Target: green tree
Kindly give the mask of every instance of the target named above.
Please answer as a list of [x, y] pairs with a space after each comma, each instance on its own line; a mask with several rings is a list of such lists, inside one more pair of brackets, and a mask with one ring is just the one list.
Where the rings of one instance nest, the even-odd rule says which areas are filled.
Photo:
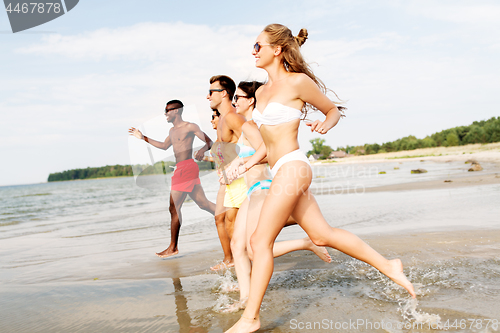
[[[466, 136], [465, 134], [464, 141], [466, 143], [482, 143], [486, 142], [486, 134], [485, 130], [481, 127], [477, 125], [472, 125]], [[478, 123], [476, 122], [475, 122], [473, 123]]]
[[321, 154], [321, 151], [325, 142], [325, 139], [315, 138], [309, 141], [311, 143], [313, 148], [311, 151], [312, 154]]
[[320, 155], [321, 153], [322, 157], [321, 155], [320, 159], [327, 159], [330, 155], [333, 150], [330, 146], [324, 145], [321, 149]]
[[308, 157], [313, 154], [316, 154], [323, 155], [319, 158], [324, 159], [328, 158], [330, 154], [333, 150], [334, 149], [327, 145], [324, 145], [325, 141], [324, 139], [316, 138], [309, 141], [312, 145], [313, 149], [307, 152], [307, 154], [306, 154]]
[[428, 136], [421, 140], [422, 142], [422, 147], [425, 148], [434, 147], [436, 146], [436, 142], [430, 137]]
[[499, 142], [500, 140], [500, 117], [497, 118], [499, 119], [495, 119], [495, 117], [494, 117], [490, 119], [488, 124], [486, 124], [484, 128], [486, 133], [487, 142]]
[[447, 134], [446, 139], [446, 146], [458, 146], [459, 144], [459, 140], [458, 135], [453, 132], [451, 132]]
[[399, 150], [413, 150], [417, 148], [418, 146], [418, 141], [416, 137], [412, 135], [411, 135], [401, 139], [399, 147]]

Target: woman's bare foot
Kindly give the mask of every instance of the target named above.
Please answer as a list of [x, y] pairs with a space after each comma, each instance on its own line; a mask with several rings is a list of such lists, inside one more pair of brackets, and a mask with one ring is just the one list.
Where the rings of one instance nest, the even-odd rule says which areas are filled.
[[249, 333], [257, 331], [260, 327], [260, 322], [259, 318], [247, 318], [242, 316], [230, 329], [225, 332], [226, 333]]
[[166, 258], [172, 256], [173, 256], [179, 253], [178, 249], [171, 249], [170, 247], [165, 250], [161, 252], [155, 254], [159, 257], [162, 258]]
[[327, 250], [325, 247], [319, 247], [312, 242], [310, 238], [306, 237], [308, 238], [303, 239], [305, 240], [307, 249], [315, 253], [319, 258], [328, 263], [331, 263], [332, 259]]
[[221, 311], [223, 313], [232, 313], [237, 312], [246, 308], [247, 300], [248, 302], [248, 297], [241, 299], [228, 306], [228, 307]]
[[407, 290], [413, 298], [416, 298], [416, 294], [413, 287], [412, 283], [408, 280], [403, 271], [403, 265], [400, 259], [389, 260], [389, 268], [387, 272], [382, 272], [393, 281]]
[[223, 261], [218, 264], [211, 267], [209, 268], [213, 271], [217, 271], [228, 268], [233, 267], [234, 267], [234, 262], [232, 261], [227, 260]]

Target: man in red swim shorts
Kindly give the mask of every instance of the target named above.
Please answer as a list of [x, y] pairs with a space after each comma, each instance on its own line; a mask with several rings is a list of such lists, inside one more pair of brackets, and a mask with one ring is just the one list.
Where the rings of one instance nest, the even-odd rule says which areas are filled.
[[162, 258], [169, 257], [178, 254], [178, 240], [180, 228], [182, 222], [181, 209], [183, 202], [188, 194], [199, 207], [204, 210], [209, 212], [213, 215], [215, 211], [215, 204], [209, 201], [206, 197], [200, 182], [198, 165], [193, 159], [193, 142], [195, 136], [205, 142], [205, 146], [195, 153], [195, 158], [202, 161], [205, 151], [211, 148], [212, 142], [210, 139], [196, 124], [182, 120], [183, 103], [178, 100], [172, 100], [167, 103], [165, 110], [166, 120], [174, 125], [169, 132], [169, 136], [162, 142], [154, 140], [145, 136], [137, 129], [133, 127], [129, 129], [129, 133], [137, 138], [145, 141], [157, 148], [165, 150], [172, 146], [176, 161], [176, 168], [171, 179], [171, 188], [169, 209], [171, 216], [171, 239], [169, 247], [156, 255]]
[[171, 190], [174, 191], [185, 192], [189, 193], [193, 191], [195, 185], [201, 184], [199, 177], [199, 168], [196, 162], [192, 159], [188, 159], [177, 163], [176, 168], [171, 179]]

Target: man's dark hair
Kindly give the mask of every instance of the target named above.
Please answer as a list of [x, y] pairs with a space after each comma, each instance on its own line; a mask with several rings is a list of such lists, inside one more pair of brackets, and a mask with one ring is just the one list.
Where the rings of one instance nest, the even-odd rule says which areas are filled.
[[175, 104], [174, 105], [179, 108], [179, 113], [182, 113], [184, 105], [183, 104], [180, 100], [172, 100], [168, 102], [167, 101], [166, 107], [170, 105], [171, 105]]
[[218, 117], [220, 117], [220, 113], [217, 109], [213, 109], [211, 110], [216, 113], [214, 114]]
[[233, 98], [236, 88], [235, 82], [229, 77], [224, 75], [215, 75], [217, 76], [212, 76], [210, 79], [210, 84], [217, 82], [219, 82], [219, 83], [224, 90], [226, 90], [227, 93], [230, 100], [230, 102]]

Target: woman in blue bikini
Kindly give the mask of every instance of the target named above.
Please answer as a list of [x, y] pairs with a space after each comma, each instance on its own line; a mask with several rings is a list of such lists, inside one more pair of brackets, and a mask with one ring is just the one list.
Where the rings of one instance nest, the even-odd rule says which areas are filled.
[[[244, 175], [248, 190], [247, 197], [240, 207], [236, 218], [234, 232], [231, 242], [231, 246], [240, 292], [240, 299], [223, 311], [225, 312], [235, 312], [245, 307], [249, 294], [251, 265], [250, 261], [253, 257], [249, 243], [250, 237], [256, 228], [262, 206], [271, 184], [271, 175], [266, 162], [255, 165]], [[257, 126], [251, 118], [255, 103], [255, 92], [262, 84], [258, 82], [243, 82], [239, 84], [232, 102], [236, 108], [236, 112], [244, 116], [247, 120], [242, 127], [242, 134], [237, 144], [239, 148], [238, 158], [231, 163], [228, 169], [234, 169], [248, 161], [255, 152], [254, 147], [258, 148], [263, 141]], [[273, 249], [273, 257], [277, 257], [293, 251], [304, 250], [312, 251], [321, 259], [326, 262], [331, 262], [331, 258], [326, 249], [315, 245], [307, 236], [306, 238], [275, 243]], [[287, 224], [297, 224], [294, 220], [290, 218]]]
[[250, 159], [238, 168], [239, 175], [246, 172], [266, 156], [271, 167], [271, 172], [274, 177], [261, 211], [257, 227], [250, 240], [254, 258], [250, 286], [250, 293], [246, 308], [240, 320], [226, 332], [254, 332], [260, 328], [259, 312], [262, 301], [273, 272], [273, 246], [275, 240], [291, 214], [316, 245], [334, 248], [371, 265], [403, 287], [415, 298], [415, 293], [413, 287], [404, 274], [400, 259], [387, 260], [355, 235], [347, 231], [329, 226], [322, 214], [316, 201], [308, 189], [312, 180], [312, 171], [308, 160], [304, 153], [300, 151], [297, 137], [300, 119], [309, 108], [317, 109], [326, 116], [324, 121], [315, 121], [307, 124], [311, 130], [324, 135], [339, 122], [341, 115], [336, 105], [325, 95], [326, 91], [325, 85], [316, 77], [301, 55], [300, 48], [307, 38], [307, 31], [303, 28], [295, 38], [287, 27], [277, 24], [270, 24], [258, 36], [252, 53], [256, 59], [256, 67], [263, 68], [268, 74], [268, 82], [258, 89], [256, 94], [257, 106], [253, 111], [253, 120], [259, 128], [264, 141]]

